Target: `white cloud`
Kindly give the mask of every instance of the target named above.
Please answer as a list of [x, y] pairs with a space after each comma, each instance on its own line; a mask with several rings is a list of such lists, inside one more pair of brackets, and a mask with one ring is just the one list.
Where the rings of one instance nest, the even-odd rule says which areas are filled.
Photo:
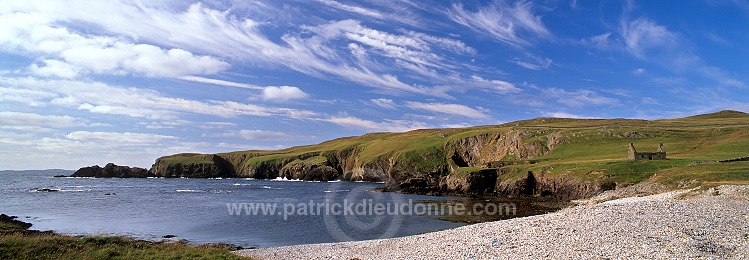
[[677, 45], [679, 38], [676, 34], [671, 32], [665, 27], [657, 24], [650, 20], [641, 18], [630, 21], [624, 20], [622, 21], [620, 30], [625, 42], [627, 50], [633, 55], [637, 57], [644, 58], [646, 54], [646, 51], [654, 49], [665, 49], [672, 48]]
[[426, 124], [414, 121], [398, 120], [386, 120], [382, 122], [376, 122], [355, 117], [349, 116], [335, 116], [322, 120], [324, 121], [339, 125], [344, 127], [372, 131], [399, 132], [403, 132], [411, 130], [426, 128], [428, 127]]
[[397, 105], [394, 101], [390, 99], [380, 98], [378, 99], [370, 99], [370, 102], [375, 105], [382, 108], [391, 109], [396, 109]]
[[0, 156], [7, 160], [0, 160], [0, 169], [29, 169], [54, 168], [75, 169], [96, 164], [101, 165], [111, 162], [121, 165], [139, 166], [149, 168], [156, 157], [182, 152], [209, 152], [209, 149], [202, 150], [198, 147], [209, 147], [215, 149], [212, 144], [184, 142], [173, 136], [161, 135], [147, 133], [75, 131], [64, 135], [55, 134], [48, 136], [33, 134], [0, 133], [0, 143], [3, 147], [0, 151]]
[[177, 139], [177, 137], [171, 136], [142, 133], [134, 133], [126, 132], [122, 133], [118, 132], [100, 132], [76, 131], [66, 135], [67, 139], [83, 142], [116, 142], [123, 145], [140, 144], [154, 144], [171, 139]]
[[[216, 116], [225, 118], [241, 116], [259, 116], [268, 117], [272, 116], [290, 118], [308, 118], [319, 114], [311, 111], [287, 108], [271, 107], [228, 101], [203, 101], [170, 97], [164, 96], [156, 91], [144, 89], [115, 87], [99, 82], [90, 82], [67, 80], [40, 80], [28, 78], [10, 78], [0, 77], [0, 84], [16, 89], [25, 89], [29, 91], [45, 91], [54, 95], [35, 97], [34, 102], [43, 103], [89, 111], [93, 113], [123, 115], [131, 117], [173, 121], [178, 120], [181, 114], [188, 113]], [[13, 99], [19, 99], [25, 96], [21, 96]]]
[[299, 138], [289, 134], [281, 132], [268, 131], [262, 130], [240, 130], [238, 134], [240, 137], [246, 140], [265, 141], [283, 142]]
[[5, 111], [0, 111], [0, 129], [13, 129], [29, 131], [44, 131], [49, 130], [52, 128], [65, 128], [82, 125], [79, 119], [65, 115], [61, 116], [55, 115], [44, 115], [33, 113], [29, 113]]
[[646, 18], [640, 18], [632, 20], [624, 16], [620, 22], [620, 34], [624, 42], [624, 49], [633, 56], [645, 60], [654, 62], [671, 70], [682, 73], [696, 73], [721, 85], [735, 87], [743, 87], [747, 84], [717, 67], [710, 66], [704, 63], [702, 59], [689, 50], [692, 44], [678, 34], [671, 31], [666, 27]]
[[409, 31], [407, 33], [412, 37], [431, 43], [436, 47], [442, 48], [460, 54], [476, 55], [477, 51], [476, 49], [467, 45], [461, 41], [449, 38], [438, 37], [419, 32]]
[[[28, 147], [34, 144], [33, 140], [34, 136], [29, 133], [20, 133], [0, 131], [0, 144], [13, 145]], [[3, 147], [6, 152], [8, 147]], [[7, 157], [4, 161], [9, 161]], [[7, 169], [6, 167], [1, 169]]]
[[471, 76], [473, 82], [469, 83], [483, 89], [491, 90], [498, 93], [504, 94], [509, 93], [520, 92], [523, 90], [510, 83], [505, 81], [499, 80], [488, 80], [476, 75]]
[[455, 22], [471, 29], [479, 33], [485, 34], [492, 37], [497, 40], [516, 47], [529, 46], [534, 39], [551, 37], [551, 34], [541, 20], [540, 16], [534, 14], [532, 3], [524, 1], [519, 1], [514, 4], [511, 4], [504, 0], [496, 0], [486, 6], [481, 7], [476, 11], [465, 10], [462, 4], [454, 4], [452, 8], [448, 11], [448, 16]]
[[542, 112], [542, 115], [546, 117], [561, 118], [565, 118], [584, 119], [599, 119], [599, 117], [581, 116], [582, 115], [573, 114], [565, 112], [557, 111], [559, 112]]
[[[72, 0], [59, 3], [39, 2], [31, 0], [7, 5], [1, 12], [27, 14], [34, 23], [41, 24], [54, 41], [44, 41], [43, 53], [60, 53], [62, 49], [71, 49], [66, 56], [45, 55], [46, 59], [60, 60], [79, 67], [82, 73], [94, 71], [110, 73], [146, 73], [142, 75], [180, 77], [214, 73], [226, 69], [229, 65], [215, 57], [245, 62], [262, 67], [280, 65], [316, 77], [328, 79], [332, 76], [377, 89], [379, 93], [394, 95], [410, 93], [442, 97], [451, 97], [445, 93], [458, 87], [436, 90], [425, 84], [446, 85], [445, 75], [457, 75], [464, 66], [453, 55], [474, 55], [477, 51], [454, 37], [444, 37], [405, 30], [395, 33], [369, 28], [354, 20], [333, 21], [322, 25], [301, 26], [301, 31], [285, 33], [276, 39], [264, 34], [262, 17], [273, 20], [274, 14], [288, 13], [279, 5], [250, 3], [250, 15], [235, 11], [234, 8], [245, 8], [245, 4], [234, 3], [230, 4], [214, 3], [175, 4], [170, 2], [128, 2], [106, 1], [94, 3], [88, 1]], [[368, 3], [387, 11], [381, 21], [396, 21], [408, 24], [418, 23], [418, 15], [410, 13], [409, 8], [420, 7], [415, 3]], [[333, 1], [323, 1], [328, 5], [338, 9], [363, 13], [370, 9], [357, 9], [355, 5]], [[525, 25], [538, 17], [520, 12], [512, 18]], [[100, 30], [98, 35], [81, 34], [66, 28], [86, 28], [92, 26]], [[529, 3], [513, 5], [513, 11], [530, 9]], [[343, 48], [352, 50], [355, 55], [340, 55]], [[211, 56], [188, 55], [184, 52], [206, 54]], [[21, 42], [13, 42], [9, 45], [20, 48]], [[35, 27], [27, 26], [21, 31], [32, 31]], [[394, 68], [404, 75], [394, 76]], [[536, 31], [524, 26], [522, 31]], [[178, 63], [182, 66], [163, 66]], [[403, 79], [416, 81], [407, 83]], [[209, 84], [223, 84], [215, 81]]]
[[250, 84], [229, 81], [202, 77], [194, 76], [184, 76], [179, 78], [188, 81], [211, 84], [216, 85], [232, 87], [243, 88], [249, 89], [260, 90], [265, 89], [262, 87]]
[[271, 131], [263, 130], [250, 130], [244, 129], [239, 131], [226, 132], [222, 133], [206, 133], [201, 136], [206, 137], [212, 137], [235, 138], [240, 138], [246, 140], [252, 141], [275, 142], [284, 142], [303, 139], [307, 139], [310, 137], [297, 136], [282, 132]]
[[558, 103], [573, 107], [578, 107], [594, 105], [618, 105], [619, 101], [618, 99], [601, 96], [597, 93], [593, 91], [581, 89], [573, 91], [557, 88], [550, 88], [543, 90], [544, 98], [554, 99]]
[[37, 75], [55, 76], [69, 78], [75, 77], [85, 71], [104, 74], [126, 74], [130, 73], [154, 77], [175, 77], [196, 74], [212, 74], [224, 70], [229, 67], [228, 63], [209, 56], [198, 56], [182, 49], [163, 49], [157, 46], [146, 44], [134, 44], [115, 37], [95, 35], [83, 35], [70, 31], [66, 28], [54, 26], [55, 21], [42, 14], [17, 12], [0, 15], [0, 46], [21, 52], [53, 58], [44, 60], [46, 66], [40, 67], [35, 64], [30, 66], [30, 70]]
[[14, 102], [33, 107], [40, 106], [44, 106], [47, 104], [44, 100], [50, 99], [56, 96], [55, 94], [47, 91], [39, 90], [35, 90], [20, 88], [14, 88], [0, 87], [0, 102], [7, 103]]
[[38, 75], [44, 77], [50, 77], [52, 76], [64, 78], [74, 78], [79, 76], [80, 72], [79, 68], [63, 61], [55, 60], [47, 59], [49, 60], [43, 60], [44, 66], [40, 67], [36, 64], [29, 65], [29, 69], [32, 74]]
[[536, 56], [529, 53], [526, 53], [525, 57], [515, 57], [512, 59], [510, 61], [522, 67], [533, 70], [539, 70], [546, 69], [552, 64], [552, 60], [549, 58], [541, 58]]
[[[226, 64], [207, 56], [193, 56], [190, 63], [173, 57], [172, 53], [180, 50], [149, 50], [144, 58], [127, 58], [137, 49], [150, 49], [146, 47], [123, 42], [120, 38], [104, 36], [85, 36], [72, 33], [63, 27], [53, 28], [46, 25], [53, 22], [58, 24], [94, 26], [109, 34], [165, 46], [174, 46], [184, 50], [245, 61], [261, 65], [280, 65], [316, 77], [335, 76], [381, 90], [387, 94], [410, 93], [445, 96], [442, 92], [431, 91], [426, 87], [404, 83], [395, 76], [388, 72], [397, 60], [431, 68], [448, 69], [453, 62], [436, 54], [433, 48], [464, 53], [470, 49], [456, 40], [422, 35], [394, 34], [367, 28], [352, 20], [336, 21], [318, 26], [305, 26], [303, 33], [282, 35], [279, 39], [271, 39], [260, 31], [263, 23], [246, 17], [237, 17], [234, 12], [212, 9], [201, 3], [192, 4], [187, 7], [164, 2], [146, 2], [132, 3], [108, 1], [96, 2], [71, 0], [64, 3], [37, 2], [31, 0], [17, 3], [5, 8], [6, 12], [22, 12], [40, 21], [35, 23], [44, 25], [42, 29], [53, 32], [44, 34], [63, 39], [44, 45], [50, 49], [43, 53], [57, 53], [61, 47], [81, 50], [83, 61], [78, 61], [72, 54], [64, 57], [83, 64], [73, 65], [89, 65], [91, 60], [101, 65], [89, 69], [102, 70], [114, 73], [120, 70], [134, 70], [140, 73], [144, 70], [156, 75], [182, 76], [196, 74], [209, 74], [226, 68]], [[376, 54], [377, 58], [360, 61], [339, 55], [340, 48], [353, 42], [361, 44], [369, 54]], [[161, 63], [185, 63], [179, 71], [160, 67], [141, 68], [144, 63], [149, 64], [155, 54], [162, 56]], [[21, 19], [11, 24], [25, 24], [27, 19]], [[34, 26], [24, 26], [22, 31], [31, 31]], [[114, 63], [122, 58], [132, 62]], [[207, 67], [187, 66], [201, 64], [212, 65]], [[280, 9], [267, 11], [281, 13], [286, 11]], [[85, 53], [96, 53], [96, 57], [91, 57]], [[22, 43], [12, 42], [11, 47]], [[341, 40], [346, 40], [341, 47]], [[90, 46], [95, 48], [88, 52]]]
[[303, 99], [308, 97], [309, 95], [300, 89], [296, 87], [290, 86], [270, 86], [264, 88], [261, 95], [262, 99], [267, 100], [273, 100], [284, 101], [296, 99]]
[[358, 14], [372, 17], [377, 18], [382, 18], [383, 14], [374, 10], [369, 9], [357, 6], [343, 4], [339, 2], [331, 0], [319, 0], [320, 2], [332, 7], [350, 12], [352, 12]]
[[407, 102], [405, 105], [413, 109], [423, 110], [427, 111], [440, 113], [444, 114], [457, 115], [477, 119], [484, 119], [490, 117], [479, 110], [462, 105], [458, 104], [432, 103], [411, 102]]
[[600, 50], [606, 50], [610, 49], [610, 46], [609, 39], [612, 33], [608, 32], [602, 34], [590, 37], [582, 40], [583, 43], [594, 47]]

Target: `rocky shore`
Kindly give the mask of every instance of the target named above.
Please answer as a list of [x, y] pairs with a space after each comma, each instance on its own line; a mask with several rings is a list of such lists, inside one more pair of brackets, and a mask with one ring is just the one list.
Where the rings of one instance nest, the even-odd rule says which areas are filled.
[[619, 258], [656, 259], [690, 259], [694, 258], [749, 259], [749, 186], [720, 186], [705, 190], [682, 190], [648, 196], [624, 198], [606, 201], [600, 197], [578, 202], [579, 205], [548, 214], [472, 225], [449, 230], [399, 238], [353, 242], [317, 244], [235, 251], [238, 255], [267, 259], [398, 259], [413, 258], [436, 259], [550, 259], [596, 259]]

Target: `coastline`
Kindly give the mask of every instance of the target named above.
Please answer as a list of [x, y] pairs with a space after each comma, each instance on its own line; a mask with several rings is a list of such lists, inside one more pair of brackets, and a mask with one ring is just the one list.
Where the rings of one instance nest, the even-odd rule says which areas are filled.
[[739, 186], [726, 185], [704, 190], [681, 190], [646, 196], [621, 198], [610, 200], [600, 197], [578, 201], [576, 206], [563, 209], [553, 213], [471, 225], [437, 232], [397, 238], [363, 241], [304, 245], [233, 251], [238, 255], [266, 259], [353, 259], [452, 258], [494, 259], [499, 258], [649, 258], [703, 258], [746, 259], [749, 255], [749, 185]]

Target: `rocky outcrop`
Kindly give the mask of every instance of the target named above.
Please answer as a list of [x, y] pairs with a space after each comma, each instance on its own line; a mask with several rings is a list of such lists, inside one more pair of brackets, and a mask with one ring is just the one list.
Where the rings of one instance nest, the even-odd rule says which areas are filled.
[[561, 142], [561, 135], [557, 133], [552, 133], [547, 135], [547, 143], [535, 142], [529, 142], [526, 140], [540, 133], [528, 131], [511, 130], [506, 132], [500, 132], [486, 133], [457, 140], [451, 143], [455, 148], [451, 158], [456, 165], [460, 167], [486, 167], [488, 163], [504, 160], [524, 160], [546, 154], [551, 149]]
[[494, 193], [495, 184], [497, 180], [497, 175], [498, 171], [495, 169], [482, 169], [482, 170], [471, 172], [465, 172], [459, 171], [451, 173], [444, 178], [443, 179], [440, 184], [440, 190], [444, 191], [449, 194], [457, 194], [473, 196], [479, 196]]
[[563, 200], [570, 200], [583, 198], [587, 198], [607, 190], [611, 190], [616, 188], [616, 183], [604, 182], [582, 181], [563, 176], [548, 177], [542, 174], [536, 174], [533, 172], [528, 172], [526, 176], [521, 178], [498, 180], [495, 187], [495, 195], [514, 197], [523, 196], [531, 196], [552, 197]]
[[195, 154], [179, 154], [158, 158], [150, 170], [156, 176], [170, 178], [176, 177], [193, 178], [207, 178], [230, 177], [235, 177], [234, 166], [221, 156], [217, 155]]
[[84, 177], [107, 178], [142, 178], [156, 176], [144, 168], [123, 166], [119, 166], [112, 163], [108, 163], [105, 167], [101, 167], [97, 165], [86, 167], [81, 168], [74, 173], [71, 177]]
[[327, 157], [317, 156], [303, 160], [296, 160], [287, 164], [281, 169], [280, 176], [289, 179], [296, 179], [312, 181], [328, 181], [337, 180], [341, 175], [338, 170], [326, 164], [328, 163]]

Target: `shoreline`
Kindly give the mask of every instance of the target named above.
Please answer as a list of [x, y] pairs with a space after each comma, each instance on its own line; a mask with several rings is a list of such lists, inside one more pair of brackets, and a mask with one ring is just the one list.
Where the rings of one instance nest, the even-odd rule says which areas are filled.
[[61, 234], [50, 231], [42, 231], [31, 229], [32, 224], [18, 220], [16, 216], [0, 214], [0, 259], [108, 259], [112, 258], [119, 259], [191, 259], [195, 258], [204, 259], [246, 259], [230, 253], [237, 248], [230, 245], [217, 243], [210, 244], [192, 245], [182, 241], [150, 241], [132, 238], [125, 236], [103, 236], [99, 235], [83, 236], [74, 236]]
[[[470, 225], [447, 230], [412, 236], [387, 239], [239, 250], [234, 254], [262, 259], [323, 259], [334, 259], [429, 258], [607, 258], [713, 258], [746, 259], [749, 255], [749, 185], [739, 186], [726, 185], [704, 190], [693, 189], [673, 191], [647, 196], [629, 195], [634, 197], [617, 198], [609, 194], [575, 202], [577, 206], [546, 214]], [[605, 196], [617, 199], [607, 201]]]

